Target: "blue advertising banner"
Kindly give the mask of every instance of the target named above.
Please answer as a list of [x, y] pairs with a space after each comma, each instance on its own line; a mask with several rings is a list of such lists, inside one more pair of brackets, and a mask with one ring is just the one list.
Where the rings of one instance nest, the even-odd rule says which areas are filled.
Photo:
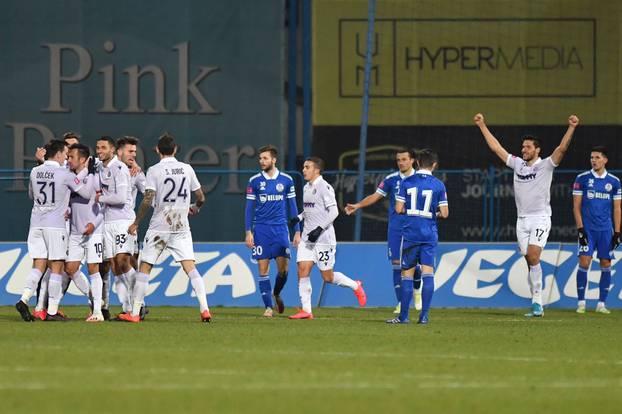
[[[513, 244], [440, 243], [437, 254], [438, 264], [435, 276], [436, 291], [433, 302], [433, 307], [525, 307], [531, 302], [527, 279], [527, 266]], [[261, 306], [261, 298], [256, 286], [257, 267], [251, 260], [250, 250], [241, 243], [195, 243], [197, 269], [203, 276], [210, 306]], [[392, 285], [391, 267], [386, 257], [386, 245], [382, 243], [339, 243], [335, 269], [354, 279], [362, 279], [368, 298], [368, 306], [394, 306], [396, 301]], [[576, 306], [576, 245], [549, 243], [542, 255], [545, 306], [559, 308], [572, 308]], [[191, 285], [183, 271], [166, 252], [156, 264], [151, 275], [147, 299], [149, 305], [195, 306]], [[31, 264], [25, 243], [0, 243], [0, 305], [11, 305], [19, 299]], [[347, 289], [331, 285], [322, 286], [321, 276], [315, 269], [312, 274], [313, 303], [323, 306], [357, 306], [355, 296]], [[295, 261], [290, 262], [289, 280], [283, 292], [283, 297], [288, 307], [299, 305]], [[607, 303], [610, 308], [622, 308], [622, 287], [616, 277], [618, 262], [614, 260], [612, 266], [613, 280]], [[598, 283], [600, 276], [598, 263], [594, 262], [588, 276], [589, 281], [586, 296], [588, 303], [598, 299]], [[72, 286], [63, 300], [64, 304], [84, 304], [87, 300]], [[113, 303], [119, 303], [113, 294]], [[274, 266], [271, 273], [274, 278]]]

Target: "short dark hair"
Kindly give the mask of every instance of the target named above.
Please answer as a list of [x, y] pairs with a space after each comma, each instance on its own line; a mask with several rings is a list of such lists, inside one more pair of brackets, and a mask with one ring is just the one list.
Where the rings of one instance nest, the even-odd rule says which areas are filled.
[[598, 152], [602, 154], [605, 158], [608, 158], [607, 152], [607, 148], [604, 146], [600, 146], [594, 146], [591, 150], [591, 152]]
[[77, 150], [78, 152], [79, 157], [83, 158], [87, 158], [90, 156], [90, 152], [89, 147], [83, 144], [78, 143], [71, 145], [68, 150]]
[[524, 135], [521, 139], [521, 145], [524, 141], [528, 140], [532, 141], [535, 148], [539, 148], [541, 147], [540, 140], [534, 136], [527, 134], [529, 135]]
[[63, 152], [65, 149], [65, 142], [61, 140], [52, 139], [45, 146], [45, 154], [44, 159], [48, 160], [56, 156], [59, 152]]
[[413, 159], [415, 159], [415, 155], [416, 151], [414, 149], [403, 147], [401, 147], [396, 150], [396, 154], [404, 153], [408, 153], [410, 158]]
[[312, 156], [305, 159], [305, 161], [308, 161], [314, 163], [315, 166], [322, 172], [324, 169], [325, 164], [323, 159], [320, 158], [315, 156]]
[[63, 141], [65, 141], [65, 142], [69, 139], [75, 139], [79, 141], [81, 137], [80, 135], [72, 131], [66, 131], [62, 136]]
[[166, 132], [159, 137], [157, 145], [158, 150], [160, 154], [165, 155], [172, 155], [175, 151], [176, 146], [175, 141], [173, 136]]
[[119, 149], [123, 148], [126, 145], [138, 145], [139, 140], [136, 138], [132, 136], [123, 136], [116, 141], [116, 148]]
[[263, 146], [258, 149], [258, 154], [260, 154], [266, 152], [270, 152], [272, 158], [277, 158], [278, 154], [277, 148], [271, 145], [265, 145], [267, 146]]
[[418, 151], [416, 156], [418, 164], [420, 168], [431, 168], [436, 163], [438, 163], [438, 156], [436, 152], [428, 148]]
[[97, 139], [97, 142], [101, 141], [105, 141], [109, 143], [112, 147], [116, 148], [116, 145], [114, 139], [109, 136], [101, 136], [101, 137]]

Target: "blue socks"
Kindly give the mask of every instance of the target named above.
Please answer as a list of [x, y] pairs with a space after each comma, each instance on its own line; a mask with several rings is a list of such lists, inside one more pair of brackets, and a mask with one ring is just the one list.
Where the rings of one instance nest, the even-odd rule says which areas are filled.
[[434, 292], [434, 274], [422, 274], [422, 310], [420, 316], [420, 320], [422, 316], [428, 316], [429, 310], [431, 305], [432, 299]]
[[415, 290], [419, 290], [421, 288], [422, 278], [421, 271], [421, 267], [422, 266], [418, 265], [415, 267], [414, 282], [414, 288]]
[[279, 296], [284, 286], [287, 281], [288, 276], [288, 272], [286, 270], [285, 272], [281, 272], [277, 273], [277, 276], [275, 280], [274, 294], [275, 296]]
[[272, 298], [271, 293], [271, 284], [269, 276], [265, 275], [259, 277], [259, 288], [262, 298], [264, 304], [266, 308], [273, 308]]
[[578, 300], [581, 301], [585, 300], [585, 293], [587, 285], [587, 274], [589, 269], [584, 269], [586, 268], [579, 267], [577, 273], [576, 279], [577, 291]]
[[609, 291], [611, 283], [611, 267], [601, 268], [601, 276], [599, 284], [599, 301], [604, 303], [606, 301]]
[[401, 322], [408, 320], [409, 316], [409, 308], [413, 295], [413, 276], [402, 276], [401, 285], [401, 301], [400, 299], [401, 306], [399, 318]]
[[402, 280], [401, 271], [401, 266], [399, 265], [393, 265], [393, 282], [396, 298], [398, 302], [401, 301], [401, 284]]

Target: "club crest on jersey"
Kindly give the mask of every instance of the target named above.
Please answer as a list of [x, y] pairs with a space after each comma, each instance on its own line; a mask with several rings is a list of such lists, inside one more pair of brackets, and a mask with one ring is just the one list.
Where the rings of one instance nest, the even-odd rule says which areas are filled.
[[607, 183], [605, 186], [605, 190], [607, 191], [611, 191], [612, 189], [612, 185], [611, 183]]
[[284, 188], [284, 185], [282, 183], [278, 183], [276, 186], [276, 190], [279, 192], [283, 192]]

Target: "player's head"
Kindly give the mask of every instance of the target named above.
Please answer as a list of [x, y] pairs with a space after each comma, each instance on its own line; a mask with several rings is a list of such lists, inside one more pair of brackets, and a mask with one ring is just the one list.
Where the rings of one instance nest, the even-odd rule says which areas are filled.
[[69, 146], [68, 159], [68, 163], [71, 170], [75, 171], [79, 168], [81, 164], [84, 164], [90, 155], [90, 151], [88, 147], [82, 144], [77, 143]]
[[317, 157], [308, 157], [304, 162], [302, 171], [304, 179], [307, 181], [312, 181], [320, 175], [324, 168], [324, 162], [321, 158]]
[[174, 137], [168, 133], [164, 133], [161, 137], [160, 135], [156, 148], [158, 153], [161, 157], [165, 157], [174, 156], [177, 151], [177, 146]]
[[62, 136], [62, 138], [66, 145], [69, 147], [75, 144], [79, 143], [81, 136], [76, 133], [72, 131], [67, 131], [69, 132], [65, 132]]
[[528, 162], [534, 160], [538, 158], [540, 153], [540, 142], [535, 136], [531, 135], [526, 135], [522, 137], [522, 141], [521, 152], [523, 160]]
[[430, 170], [428, 171], [433, 171], [437, 168], [438, 164], [438, 157], [437, 153], [430, 149], [423, 149], [418, 151], [416, 156], [417, 158], [419, 169]]
[[65, 151], [66, 149], [64, 141], [58, 140], [50, 140], [45, 146], [45, 154], [44, 159], [46, 160], [55, 161], [59, 163], [59, 164], [63, 164], [66, 159], [66, 155]]
[[133, 167], [136, 163], [136, 159], [138, 139], [134, 137], [130, 136], [123, 136], [117, 140], [116, 145], [116, 153], [117, 157], [129, 167]]
[[399, 148], [396, 152], [396, 160], [398, 168], [400, 172], [404, 173], [408, 172], [412, 168], [415, 161], [415, 150], [411, 149], [403, 147], [404, 148]]
[[115, 151], [115, 141], [111, 137], [107, 136], [101, 136], [96, 142], [96, 152], [98, 157], [102, 162], [106, 162], [110, 160], [114, 157]]
[[258, 149], [258, 160], [261, 170], [266, 172], [270, 172], [275, 168], [278, 154], [277, 150], [273, 145], [268, 145], [262, 147]]
[[605, 167], [608, 160], [607, 151], [606, 147], [602, 146], [596, 146], [591, 149], [590, 160], [592, 169], [600, 173]]

